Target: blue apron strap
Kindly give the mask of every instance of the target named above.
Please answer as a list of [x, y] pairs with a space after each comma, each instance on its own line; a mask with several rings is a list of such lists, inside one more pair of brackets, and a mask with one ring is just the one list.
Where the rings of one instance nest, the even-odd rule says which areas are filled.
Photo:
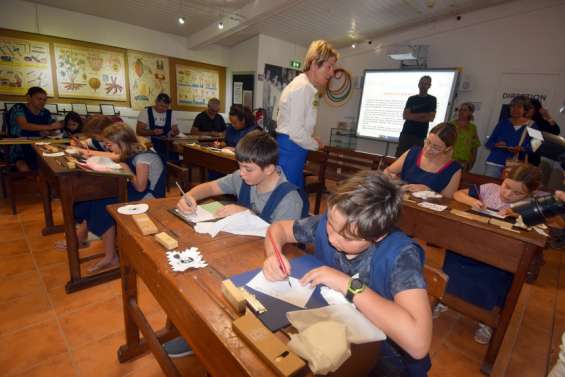
[[247, 208], [251, 208], [250, 195], [250, 185], [246, 184], [242, 179], [242, 183], [240, 188], [240, 192], [239, 192], [237, 204]]

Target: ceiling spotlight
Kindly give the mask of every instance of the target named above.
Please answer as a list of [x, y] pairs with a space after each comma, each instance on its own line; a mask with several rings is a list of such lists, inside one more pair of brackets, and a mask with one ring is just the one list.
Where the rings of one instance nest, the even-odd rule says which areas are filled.
[[218, 24], [218, 29], [223, 30], [224, 26], [223, 22], [221, 20]]
[[354, 42], [351, 46], [352, 48], [356, 48], [356, 44]]
[[186, 20], [185, 17], [181, 16], [178, 19], [178, 23], [182, 25], [185, 24]]

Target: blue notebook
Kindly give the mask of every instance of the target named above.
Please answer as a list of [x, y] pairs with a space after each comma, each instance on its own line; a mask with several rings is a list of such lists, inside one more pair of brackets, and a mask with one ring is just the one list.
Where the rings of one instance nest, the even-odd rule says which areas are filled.
[[[273, 332], [289, 325], [290, 324], [286, 316], [288, 311], [304, 310], [304, 309], [277, 299], [273, 297], [254, 290], [246, 286], [245, 288], [257, 298], [267, 309], [265, 313], [257, 315], [261, 322]], [[314, 268], [322, 266], [321, 262], [316, 258], [310, 255], [307, 255], [290, 260], [291, 268], [291, 276], [295, 278], [300, 278], [309, 271]], [[243, 286], [252, 279], [262, 269], [256, 269], [237, 275], [230, 278], [237, 287]], [[317, 286], [306, 305], [308, 309], [323, 307], [327, 305], [320, 293], [320, 286]]]

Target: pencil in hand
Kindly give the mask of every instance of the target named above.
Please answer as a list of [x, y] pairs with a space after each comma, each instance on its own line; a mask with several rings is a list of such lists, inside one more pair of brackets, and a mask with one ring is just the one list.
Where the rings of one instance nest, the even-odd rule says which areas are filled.
[[292, 285], [290, 281], [290, 277], [283, 261], [282, 256], [275, 243], [271, 235], [270, 230], [269, 228], [267, 231], [267, 235], [272, 245], [279, 264], [279, 266], [282, 272], [287, 276], [287, 280], [289, 284], [289, 285], [292, 289]]
[[175, 181], [176, 184], [185, 202], [189, 207], [189, 208], [193, 209], [193, 206], [189, 199], [187, 198], [185, 193], [182, 188], [178, 182], [179, 181]]

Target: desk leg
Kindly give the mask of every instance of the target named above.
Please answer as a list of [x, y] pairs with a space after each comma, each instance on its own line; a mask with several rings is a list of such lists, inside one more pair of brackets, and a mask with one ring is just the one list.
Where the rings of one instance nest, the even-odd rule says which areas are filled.
[[63, 227], [54, 225], [52, 210], [52, 202], [51, 204], [52, 195], [51, 190], [49, 186], [47, 178], [44, 173], [40, 170], [38, 177], [38, 182], [42, 200], [44, 214], [45, 226], [42, 230], [42, 235], [46, 235], [58, 233], [64, 231]]
[[481, 367], [481, 372], [487, 375], [490, 375], [507, 329], [519, 297], [522, 287], [525, 282], [530, 265], [536, 253], [542, 253], [541, 249], [536, 250], [533, 246], [532, 248], [527, 248], [523, 251], [518, 270], [514, 276], [511, 288], [506, 298], [503, 310], [501, 311], [499, 321], [494, 331]]
[[[126, 255], [121, 255], [121, 261], [122, 283], [122, 290], [124, 317], [126, 336], [126, 344], [121, 346], [118, 350], [118, 360], [122, 363], [144, 353], [149, 347], [166, 376], [171, 377], [181, 377], [180, 373], [172, 361], [164, 351], [161, 343], [178, 336], [176, 329], [170, 327], [168, 322], [167, 328], [157, 333], [154, 332], [147, 321], [137, 302], [137, 274], [129, 262]], [[140, 339], [140, 331], [144, 336], [143, 340]]]

